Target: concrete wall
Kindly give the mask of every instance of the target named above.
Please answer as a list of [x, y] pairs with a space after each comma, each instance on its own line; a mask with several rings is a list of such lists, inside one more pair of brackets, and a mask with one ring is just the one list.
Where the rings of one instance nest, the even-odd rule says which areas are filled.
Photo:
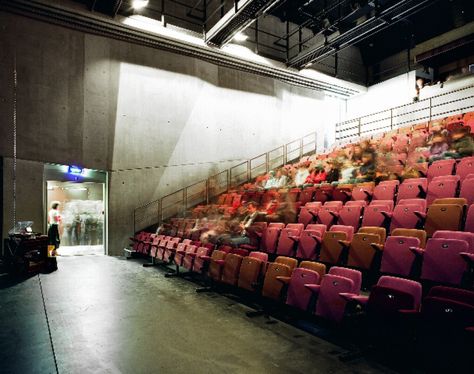
[[134, 208], [273, 148], [313, 131], [318, 131], [320, 144], [333, 129], [333, 122], [339, 115], [344, 102], [314, 91], [293, 87], [274, 80], [215, 66], [200, 60], [95, 36], [0, 12], [1, 35], [0, 42], [0, 79], [6, 89], [0, 91], [0, 121], [2, 128], [0, 155], [5, 156], [4, 227], [10, 226], [11, 213], [8, 209], [10, 199], [12, 143], [13, 73], [15, 57], [18, 75], [18, 156], [20, 160], [17, 177], [23, 191], [18, 196], [18, 216], [41, 221], [43, 188], [40, 173], [42, 163], [77, 164], [89, 168], [109, 171], [109, 254], [118, 254], [126, 243], [133, 226], [132, 213]]

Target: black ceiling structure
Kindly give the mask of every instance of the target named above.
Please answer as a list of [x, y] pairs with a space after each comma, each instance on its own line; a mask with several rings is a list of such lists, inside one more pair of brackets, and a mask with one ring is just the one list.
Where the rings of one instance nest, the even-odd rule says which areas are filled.
[[[299, 69], [309, 67], [342, 79], [365, 85], [370, 85], [420, 66], [411, 51], [419, 44], [474, 21], [474, 8], [471, 0], [149, 0], [147, 7], [140, 10], [133, 9], [133, 0], [75, 0], [86, 5], [90, 11], [105, 14], [113, 18], [117, 15], [128, 16], [137, 13], [187, 30], [201, 36], [208, 45], [219, 48], [232, 40], [237, 33], [245, 34], [248, 39], [241, 43], [262, 56], [284, 63], [289, 67]], [[388, 69], [382, 66], [384, 60], [399, 53], [406, 53], [407, 58]], [[442, 60], [430, 59], [435, 62]]]

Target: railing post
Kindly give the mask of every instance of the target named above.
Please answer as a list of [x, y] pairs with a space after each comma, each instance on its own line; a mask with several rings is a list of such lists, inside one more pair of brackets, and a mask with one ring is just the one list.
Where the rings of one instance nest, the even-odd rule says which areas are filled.
[[133, 232], [135, 235], [136, 231], [136, 208], [133, 213]]
[[183, 208], [184, 206], [183, 213], [183, 217], [186, 217], [187, 205], [187, 197], [188, 199], [187, 192], [188, 188], [187, 187], [183, 189]]
[[318, 133], [314, 132], [314, 151], [316, 155], [317, 151], [317, 141], [318, 139], [317, 134]]
[[227, 169], [226, 172], [226, 180], [227, 184], [226, 188], [226, 192], [228, 192], [230, 188], [230, 181], [231, 169]]
[[390, 111], [390, 128], [392, 131], [393, 127], [393, 108], [391, 108]]
[[247, 163], [247, 182], [250, 181], [251, 177], [251, 160], [248, 160]]
[[286, 165], [287, 163], [287, 144], [284, 144], [283, 147], [283, 164]]
[[432, 117], [432, 97], [430, 97], [429, 100], [429, 120], [431, 123]]
[[358, 122], [358, 135], [360, 138], [361, 132], [361, 117], [359, 117]]
[[209, 178], [206, 179], [205, 191], [206, 205], [210, 204], [209, 203]]
[[268, 151], [265, 155], [265, 170], [267, 174], [270, 170], [270, 156]]
[[161, 198], [160, 201], [160, 218], [161, 216], [160, 222], [161, 224], [164, 220], [163, 215], [163, 198]]
[[304, 149], [303, 151], [304, 142], [304, 138], [303, 136], [300, 140], [300, 151], [299, 158], [301, 158], [302, 157], [304, 152], [303, 153]]

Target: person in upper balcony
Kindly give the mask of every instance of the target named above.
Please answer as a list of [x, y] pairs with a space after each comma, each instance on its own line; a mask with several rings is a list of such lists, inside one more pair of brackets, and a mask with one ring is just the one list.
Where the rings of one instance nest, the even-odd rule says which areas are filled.
[[309, 162], [304, 162], [300, 163], [297, 171], [295, 175], [294, 182], [295, 186], [303, 186], [305, 183], [306, 179], [309, 175], [310, 174], [308, 169], [309, 165]]
[[281, 168], [277, 170], [276, 174], [276, 178], [275, 187], [278, 188], [283, 188], [287, 186], [288, 182], [288, 178], [286, 169], [282, 168]]
[[275, 173], [274, 171], [270, 171], [269, 173], [269, 177], [266, 182], [264, 186], [264, 188], [268, 190], [269, 189], [276, 188], [278, 183], [278, 179], [275, 177]]
[[470, 127], [462, 126], [454, 129], [451, 133], [451, 151], [450, 155], [454, 158], [460, 158], [468, 156], [472, 156], [474, 153], [474, 140], [472, 135], [470, 132]]

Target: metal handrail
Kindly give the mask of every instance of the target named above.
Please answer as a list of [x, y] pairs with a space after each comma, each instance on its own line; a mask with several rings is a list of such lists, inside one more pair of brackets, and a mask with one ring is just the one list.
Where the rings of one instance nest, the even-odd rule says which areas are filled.
[[[267, 173], [271, 168], [280, 166], [305, 154], [316, 153], [317, 149], [317, 133], [313, 132], [298, 139], [276, 148], [233, 166], [209, 177], [207, 179], [201, 180], [134, 209], [133, 215], [134, 223], [134, 232], [138, 231], [155, 224], [161, 224], [164, 220], [182, 212], [185, 217], [187, 210], [201, 203], [206, 205], [216, 196], [251, 180], [257, 176]], [[259, 159], [264, 157], [265, 161], [253, 166], [252, 161]], [[282, 153], [272, 159], [270, 155], [277, 151]], [[281, 162], [276, 166], [272, 166], [274, 161], [281, 158]], [[306, 147], [313, 145], [310, 150], [305, 152]], [[197, 189], [199, 184], [203, 185], [202, 190]], [[290, 149], [293, 144], [297, 144], [297, 147]], [[196, 192], [189, 193], [191, 189], [196, 189]], [[237, 172], [237, 168], [242, 168], [242, 172]], [[151, 216], [146, 214], [151, 210]], [[167, 203], [168, 198], [173, 202]], [[306, 143], [305, 139], [312, 139]], [[297, 153], [296, 157], [290, 156]]]
[[[435, 117], [439, 117], [450, 114], [462, 112], [466, 110], [474, 108], [474, 93], [467, 92], [465, 96], [439, 103], [433, 103], [434, 100], [452, 94], [465, 91], [474, 88], [474, 85], [467, 85], [467, 86], [446, 92], [414, 102], [396, 106], [391, 108], [375, 112], [370, 114], [340, 122], [336, 124], [336, 142], [346, 139], [374, 134], [381, 130], [394, 128], [394, 126], [399, 127], [406, 124], [415, 123], [419, 121], [430, 121]], [[467, 100], [471, 100], [468, 105], [461, 105], [437, 112], [433, 109], [445, 107]], [[401, 118], [408, 116], [413, 116], [406, 120], [398, 122]], [[382, 114], [382, 118], [374, 119], [369, 118]], [[408, 111], [399, 113], [399, 111], [405, 108], [409, 109]], [[379, 126], [373, 126], [379, 124]]]

